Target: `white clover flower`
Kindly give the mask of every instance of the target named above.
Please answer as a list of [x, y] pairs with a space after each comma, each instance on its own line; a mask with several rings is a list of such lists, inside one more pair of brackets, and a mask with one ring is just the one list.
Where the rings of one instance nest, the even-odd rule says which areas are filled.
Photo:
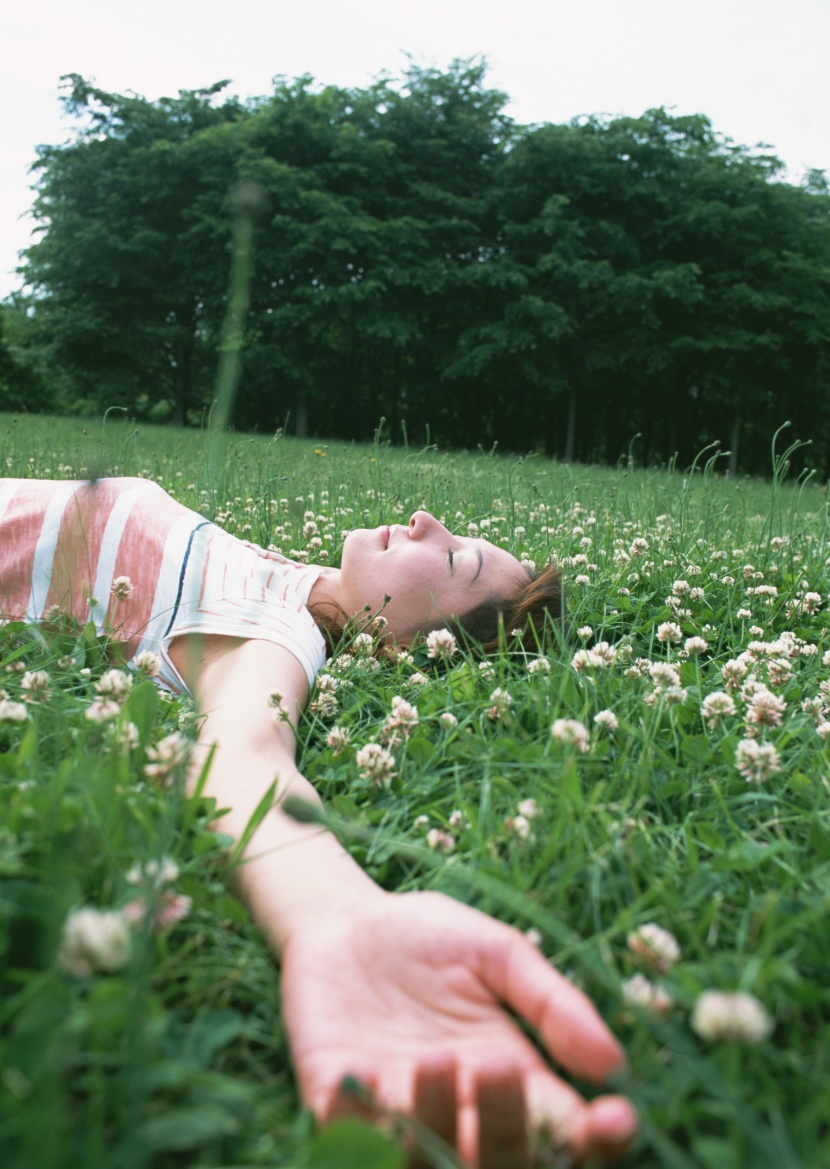
[[396, 696], [392, 698], [391, 707], [391, 715], [389, 721], [392, 725], [401, 727], [405, 730], [410, 730], [418, 723], [419, 719], [417, 708], [400, 696]]
[[617, 650], [606, 641], [601, 641], [591, 648], [589, 652], [596, 667], [602, 669], [606, 669], [611, 667], [615, 663], [617, 655]]
[[734, 691], [740, 684], [747, 675], [749, 668], [748, 664], [740, 658], [728, 660], [720, 670], [728, 691]]
[[713, 692], [706, 696], [701, 705], [701, 713], [711, 729], [714, 729], [720, 719], [727, 716], [735, 715], [736, 711], [735, 703], [731, 695], [725, 692]]
[[[334, 690], [330, 688], [323, 688], [322, 690], [316, 689], [314, 697], [309, 705], [309, 711], [324, 720], [334, 719], [339, 712], [339, 704]], [[278, 722], [287, 720], [289, 714], [281, 706], [275, 713], [274, 720]]]
[[372, 656], [375, 646], [375, 639], [369, 634], [364, 632], [357, 635], [353, 640], [350, 646], [350, 650], [356, 657], [363, 658], [368, 658]]
[[24, 692], [24, 700], [29, 701], [44, 701], [48, 699], [50, 692], [50, 675], [46, 670], [26, 671], [21, 681], [21, 688]]
[[360, 774], [363, 778], [370, 780], [375, 786], [380, 787], [388, 786], [395, 774], [394, 765], [394, 756], [384, 747], [377, 743], [370, 743], [357, 751], [355, 758]]
[[686, 639], [684, 648], [688, 654], [697, 654], [706, 652], [708, 649], [708, 644], [705, 639], [699, 636], [691, 636]]
[[812, 615], [816, 613], [822, 604], [822, 598], [820, 594], [814, 591], [810, 591], [804, 594], [802, 601], [802, 606], [805, 613]]
[[3, 696], [0, 700], [0, 722], [22, 722], [27, 720], [29, 715], [25, 704], [16, 702], [11, 700]]
[[515, 816], [506, 818], [504, 822], [505, 828], [520, 839], [526, 839], [530, 836], [531, 826], [529, 819], [519, 814]]
[[457, 651], [457, 644], [454, 635], [445, 628], [433, 630], [426, 636], [427, 656], [432, 659], [449, 660]]
[[158, 655], [150, 651], [143, 651], [134, 658], [132, 663], [135, 667], [138, 673], [147, 678], [153, 678], [159, 675], [161, 668], [161, 660]]
[[579, 752], [583, 754], [588, 753], [590, 746], [590, 740], [589, 733], [584, 724], [577, 720], [560, 718], [553, 721], [550, 733], [552, 738], [556, 741], [575, 748]]
[[177, 772], [182, 769], [189, 759], [192, 743], [181, 732], [175, 731], [164, 738], [154, 747], [150, 747], [147, 752], [149, 762], [145, 764], [144, 773], [162, 786], [168, 786]]
[[679, 597], [689, 593], [691, 587], [686, 579], [678, 579], [673, 582], [672, 589], [673, 594], [677, 597]]
[[350, 732], [349, 728], [336, 726], [328, 732], [326, 739], [327, 744], [332, 750], [334, 754], [338, 754], [344, 750], [349, 744], [350, 740]]
[[180, 872], [178, 865], [173, 859], [165, 855], [158, 861], [154, 859], [144, 862], [138, 862], [131, 867], [126, 874], [126, 880], [131, 884], [139, 886], [148, 886], [152, 888], [160, 888], [167, 884], [171, 884], [178, 879]]
[[85, 718], [93, 722], [102, 723], [107, 722], [117, 717], [120, 713], [121, 708], [118, 702], [108, 698], [101, 698], [93, 701], [85, 711]]
[[751, 725], [762, 726], [780, 726], [783, 714], [788, 704], [760, 684], [750, 698], [746, 715], [746, 722]]
[[486, 714], [489, 719], [494, 720], [504, 716], [513, 702], [512, 697], [507, 690], [500, 688], [496, 688], [490, 695], [489, 701], [493, 704], [487, 709]]
[[469, 829], [471, 826], [470, 822], [463, 811], [459, 809], [454, 809], [451, 813], [448, 821], [450, 828], [457, 831], [462, 830]]
[[451, 712], [443, 712], [440, 716], [438, 720], [444, 728], [451, 729], [458, 725], [458, 718]]
[[541, 947], [543, 940], [543, 936], [539, 930], [534, 927], [530, 927], [525, 932], [525, 936], [529, 942], [537, 948]]
[[95, 685], [96, 692], [103, 698], [112, 700], [120, 705], [125, 700], [131, 689], [133, 680], [130, 674], [120, 669], [114, 668], [105, 672]]
[[192, 906], [192, 900], [189, 896], [176, 893], [169, 889], [165, 889], [154, 897], [139, 897], [134, 899], [124, 907], [124, 915], [131, 925], [136, 925], [144, 921], [151, 907], [154, 907], [153, 926], [159, 932], [165, 932], [188, 915]]
[[674, 935], [654, 923], [647, 923], [628, 934], [627, 941], [628, 949], [649, 966], [662, 973], [666, 973], [679, 959], [681, 955], [680, 948]]
[[753, 995], [743, 992], [706, 991], [700, 995], [696, 1002], [690, 1024], [700, 1037], [711, 1041], [726, 1040], [755, 1044], [762, 1042], [772, 1030], [772, 1021], [760, 1001]]
[[130, 955], [130, 937], [128, 921], [122, 912], [99, 910], [93, 907], [85, 907], [70, 914], [65, 922], [57, 962], [62, 970], [77, 978], [85, 978], [97, 971], [114, 972], [126, 965]]
[[615, 733], [618, 728], [618, 718], [609, 708], [598, 712], [594, 717], [593, 721], [596, 728], [611, 734]]
[[115, 600], [123, 600], [132, 598], [134, 591], [134, 586], [128, 576], [119, 576], [113, 579], [110, 592]]
[[577, 629], [577, 634], [581, 639], [585, 640], [589, 638], [593, 635], [593, 628], [588, 624]]
[[419, 687], [428, 685], [430, 680], [428, 677], [421, 672], [416, 671], [405, 680], [410, 685]]
[[737, 746], [735, 758], [736, 768], [748, 782], [761, 783], [781, 770], [780, 757], [775, 747], [770, 743], [760, 744], [754, 739], [748, 738], [740, 741]]
[[109, 751], [112, 748], [124, 748], [129, 751], [138, 747], [140, 740], [140, 735], [137, 726], [131, 721], [120, 723], [114, 720], [107, 724], [105, 735], [106, 744], [105, 751]]
[[661, 986], [652, 982], [643, 975], [638, 973], [628, 980], [621, 983], [624, 1002], [660, 1017], [664, 1017], [668, 1015], [674, 1003], [672, 996]]
[[585, 574], [578, 574], [574, 579], [574, 584], [582, 586], [590, 584], [590, 577]]
[[673, 622], [664, 622], [658, 626], [657, 633], [657, 640], [661, 642], [670, 644], [680, 642], [683, 636], [682, 631], [679, 625]]
[[519, 802], [517, 806], [517, 810], [520, 815], [528, 819], [532, 819], [538, 814], [539, 810], [536, 800], [531, 798], [527, 798]]
[[527, 671], [531, 674], [546, 674], [550, 672], [551, 664], [548, 658], [544, 657], [539, 657], [531, 660], [527, 664]]
[[455, 849], [455, 840], [451, 833], [445, 830], [434, 828], [427, 833], [426, 840], [428, 847], [435, 851], [441, 852], [445, 854], [449, 854]]
[[648, 672], [651, 679], [657, 690], [664, 691], [679, 687], [680, 683], [680, 675], [678, 670], [673, 666], [667, 663], [660, 662], [652, 663], [650, 662], [648, 666]]
[[773, 658], [767, 664], [767, 668], [771, 686], [784, 687], [791, 679], [793, 667], [787, 659], [781, 658]]

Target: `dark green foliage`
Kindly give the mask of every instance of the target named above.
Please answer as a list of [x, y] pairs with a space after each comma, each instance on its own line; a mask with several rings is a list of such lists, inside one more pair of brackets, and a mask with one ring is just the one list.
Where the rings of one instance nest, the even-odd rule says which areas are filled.
[[779, 181], [780, 163], [722, 139], [703, 115], [680, 117], [655, 109], [638, 118], [588, 118], [565, 125], [515, 126], [503, 113], [507, 95], [486, 88], [483, 64], [457, 61], [445, 72], [411, 67], [398, 85], [382, 79], [366, 89], [315, 88], [310, 77], [276, 83], [273, 94], [245, 103], [223, 96], [224, 83], [153, 102], [99, 91], [75, 74], [66, 79], [65, 107], [80, 119], [77, 137], [64, 146], [41, 148], [35, 213], [44, 227], [23, 268], [34, 291], [31, 323], [50, 371], [60, 370], [71, 386], [60, 395], [68, 409], [122, 404], [138, 415], [195, 422], [213, 402], [216, 357], [227, 292], [229, 238], [228, 191], [240, 180], [256, 180], [268, 206], [258, 225], [243, 377], [233, 416], [236, 427], [270, 432], [285, 423], [299, 434], [365, 439], [384, 416], [394, 440], [435, 438], [446, 444], [536, 449], [571, 460], [616, 462], [636, 433], [643, 462], [687, 461], [714, 439], [732, 450], [731, 467], [768, 471], [768, 435], [786, 419], [815, 444], [807, 462], [825, 476], [830, 452], [830, 197], [823, 175], [814, 171], [801, 188]]

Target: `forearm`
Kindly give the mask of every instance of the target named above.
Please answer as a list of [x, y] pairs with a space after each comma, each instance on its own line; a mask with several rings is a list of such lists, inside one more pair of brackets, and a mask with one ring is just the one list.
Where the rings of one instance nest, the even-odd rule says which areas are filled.
[[[233, 876], [234, 886], [277, 955], [289, 939], [306, 922], [325, 915], [348, 913], [355, 904], [365, 905], [368, 899], [385, 896], [330, 832], [315, 824], [300, 823], [283, 812], [283, 803], [288, 795], [320, 806], [319, 796], [293, 763], [277, 750], [260, 749], [239, 741], [228, 741], [227, 736], [216, 746], [204, 793], [214, 798], [218, 809], [227, 809], [216, 822], [216, 829], [239, 841], [262, 798], [276, 778], [274, 804], [254, 833]], [[195, 767], [200, 769], [210, 742], [210, 725], [203, 730], [203, 746], [196, 750]]]

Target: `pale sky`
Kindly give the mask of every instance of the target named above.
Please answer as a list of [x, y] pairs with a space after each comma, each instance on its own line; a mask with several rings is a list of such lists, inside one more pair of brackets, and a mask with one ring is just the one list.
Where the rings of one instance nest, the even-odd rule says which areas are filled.
[[0, 298], [17, 286], [17, 252], [28, 244], [32, 196], [28, 171], [38, 144], [64, 141], [72, 125], [61, 118], [58, 93], [60, 75], [75, 71], [107, 91], [138, 93], [150, 99], [231, 79], [228, 91], [244, 98], [269, 93], [273, 76], [311, 74], [322, 84], [365, 86], [381, 73], [399, 75], [409, 53], [417, 65], [445, 68], [453, 58], [485, 57], [489, 64], [488, 84], [510, 94], [509, 114], [521, 123], [564, 122], [583, 114], [638, 115], [648, 108], [665, 105], [678, 114], [705, 113], [719, 132], [744, 145], [768, 144], [787, 165], [789, 181], [798, 182], [808, 167], [830, 171], [830, 0], [267, 0], [42, 0], [26, 7], [17, 0], [0, 1]]

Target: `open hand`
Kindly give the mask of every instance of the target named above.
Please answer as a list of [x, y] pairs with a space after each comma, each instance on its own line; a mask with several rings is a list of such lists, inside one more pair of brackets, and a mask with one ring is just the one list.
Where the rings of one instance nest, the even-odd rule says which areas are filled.
[[553, 1059], [568, 1071], [601, 1082], [624, 1065], [623, 1053], [586, 996], [562, 977], [521, 933], [449, 898], [433, 893], [386, 894], [347, 916], [321, 916], [292, 935], [283, 952], [283, 1010], [303, 1099], [324, 1122], [350, 1106], [340, 1089], [344, 1076], [354, 1076], [368, 1086], [382, 1108], [416, 1117], [458, 1150], [465, 1161], [482, 1169], [526, 1169], [531, 1163], [532, 1129], [544, 1127], [578, 1159], [613, 1160], [623, 1153], [637, 1129], [633, 1107], [621, 1096], [605, 1096], [588, 1103], [555, 1073], [506, 1012], [510, 1009], [533, 1025]]

